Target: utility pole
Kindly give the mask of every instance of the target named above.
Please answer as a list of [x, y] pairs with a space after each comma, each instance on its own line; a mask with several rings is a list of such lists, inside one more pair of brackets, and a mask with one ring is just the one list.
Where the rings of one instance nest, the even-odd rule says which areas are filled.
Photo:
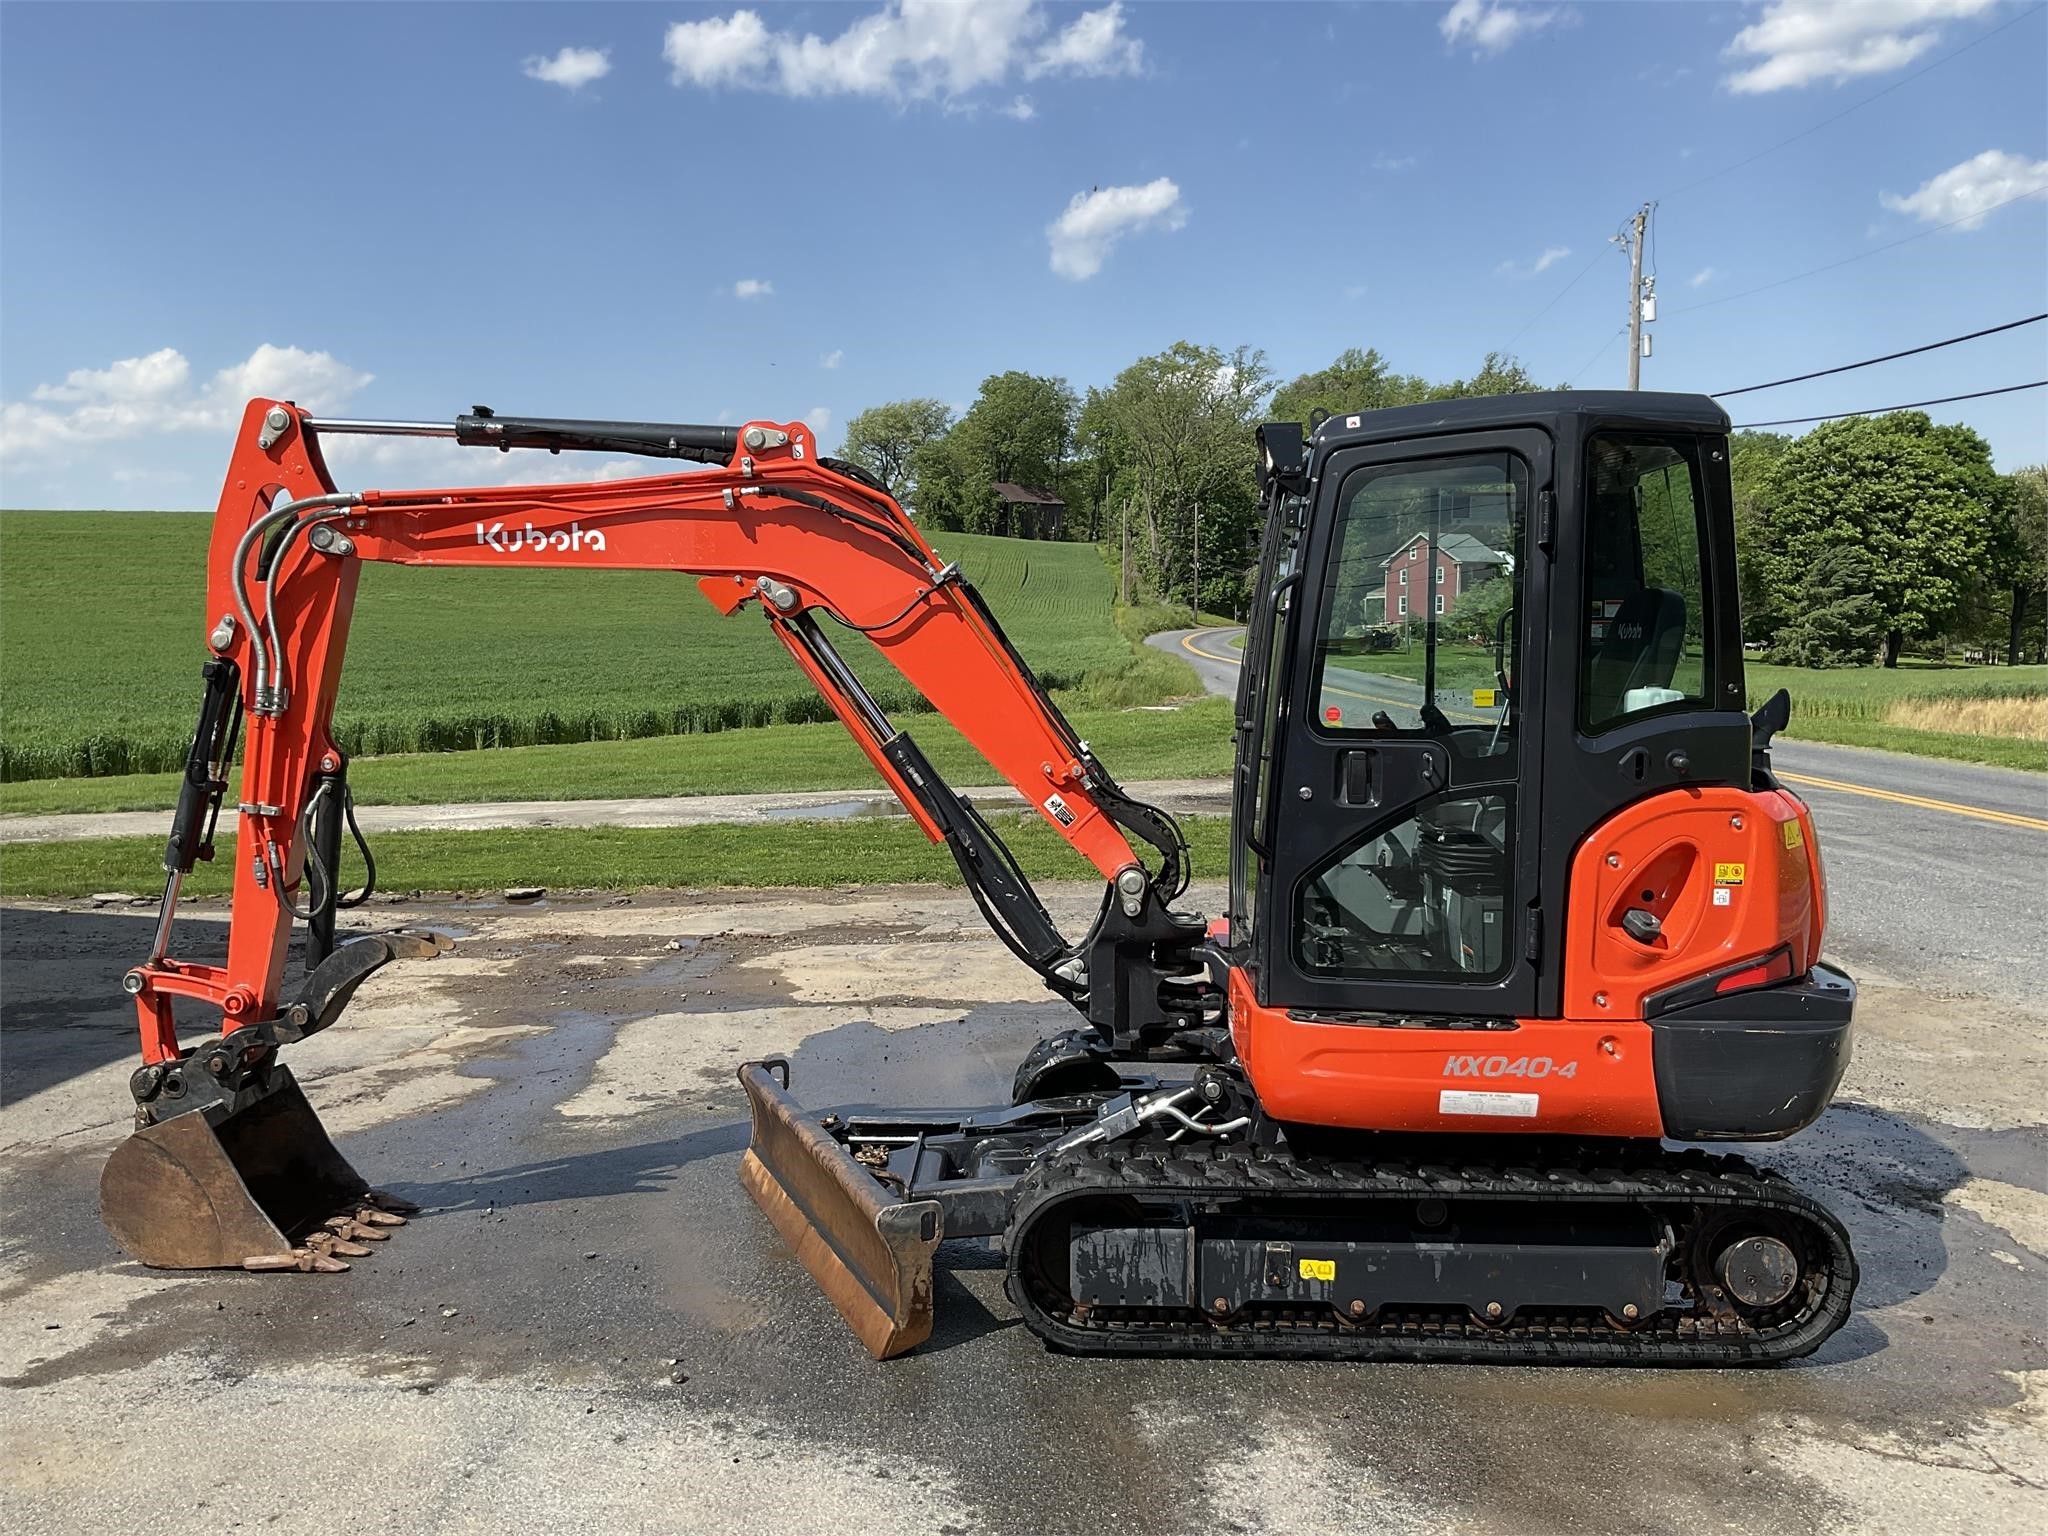
[[1646, 280], [1642, 273], [1644, 241], [1647, 226], [1655, 205], [1646, 202], [1631, 219], [1628, 234], [1611, 237], [1613, 241], [1627, 247], [1630, 258], [1628, 313], [1628, 390], [1640, 390], [1641, 361], [1649, 352], [1649, 339], [1643, 330], [1644, 323], [1655, 320], [1654, 275]]
[[1200, 624], [1200, 504], [1198, 499], [1194, 502], [1193, 556], [1194, 598], [1192, 606], [1195, 616], [1196, 624]]

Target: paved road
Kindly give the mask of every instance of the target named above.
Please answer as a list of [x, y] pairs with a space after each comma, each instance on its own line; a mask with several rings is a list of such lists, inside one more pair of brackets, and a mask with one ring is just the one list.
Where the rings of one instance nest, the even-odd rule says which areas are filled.
[[[2039, 1001], [2044, 953], [2048, 953], [2048, 776], [1867, 750], [1782, 739], [1773, 749], [1774, 765], [1813, 807], [1828, 870], [1831, 898], [1830, 949], [1857, 956], [1864, 973], [1917, 981], [1953, 993], [1981, 995], [2014, 1007]], [[1239, 669], [1232, 628], [1155, 634], [1151, 642], [1191, 663], [1212, 693], [1234, 694]]]

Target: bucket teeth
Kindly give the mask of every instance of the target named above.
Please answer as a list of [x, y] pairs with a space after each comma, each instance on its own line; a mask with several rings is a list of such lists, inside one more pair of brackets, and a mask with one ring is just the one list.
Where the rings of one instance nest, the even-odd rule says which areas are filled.
[[390, 1234], [376, 1227], [364, 1224], [347, 1215], [336, 1215], [322, 1224], [331, 1232], [344, 1240], [354, 1242], [364, 1240], [378, 1242], [388, 1241]]
[[420, 1212], [421, 1207], [416, 1203], [381, 1189], [368, 1189], [360, 1196], [361, 1200], [386, 1212], [398, 1216], [411, 1216]]
[[405, 1216], [372, 1204], [361, 1204], [352, 1212], [353, 1218], [357, 1223], [368, 1226], [393, 1227], [406, 1225], [408, 1220]]
[[369, 1247], [348, 1240], [336, 1233], [322, 1231], [308, 1235], [306, 1246], [317, 1252], [344, 1257], [361, 1257], [369, 1255], [372, 1251]]
[[242, 1266], [245, 1270], [262, 1272], [279, 1271], [294, 1271], [308, 1273], [339, 1273], [348, 1271], [351, 1267], [348, 1263], [308, 1246], [294, 1248], [286, 1252], [254, 1255], [243, 1259]]

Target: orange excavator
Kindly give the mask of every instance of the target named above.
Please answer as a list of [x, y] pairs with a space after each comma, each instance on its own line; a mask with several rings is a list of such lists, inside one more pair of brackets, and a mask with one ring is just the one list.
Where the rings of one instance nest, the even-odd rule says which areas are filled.
[[[1180, 908], [1191, 870], [1176, 820], [1126, 794], [1062, 716], [973, 587], [864, 469], [825, 457], [803, 423], [699, 426], [465, 415], [448, 424], [319, 419], [281, 400], [249, 404], [211, 536], [203, 701], [164, 861], [167, 880], [151, 953], [124, 977], [142, 1026], [135, 1129], [102, 1177], [102, 1215], [125, 1250], [147, 1265], [336, 1271], [406, 1218], [404, 1201], [371, 1188], [331, 1143], [281, 1055], [339, 1018], [355, 990], [390, 961], [433, 957], [451, 941], [421, 929], [336, 937], [342, 839], [357, 823], [332, 719], [361, 563], [684, 570], [724, 614], [755, 607], [928, 837], [946, 845], [994, 934], [1078, 1017], [1019, 1064], [1010, 1104], [944, 1113], [803, 1109], [778, 1058], [741, 1068], [754, 1126], [741, 1182], [875, 1357], [912, 1349], [931, 1329], [933, 1255], [947, 1237], [999, 1238], [1017, 1311], [1052, 1348], [1082, 1353], [1734, 1365], [1806, 1355], [1847, 1320], [1857, 1272], [1843, 1225], [1820, 1204], [1739, 1156], [1685, 1143], [1771, 1141], [1805, 1128], [1826, 1108], [1849, 1059], [1854, 983], [1819, 960], [1826, 892], [1811, 815], [1769, 766], [1787, 697], [1746, 713], [1725, 414], [1702, 396], [1576, 393], [1467, 400], [1262, 427], [1257, 439], [1263, 534], [1237, 707], [1234, 833], [1226, 912], [1214, 922]], [[831, 642], [831, 626], [865, 635], [1105, 879], [1101, 910], [1080, 938], [1062, 935], [996, 832], [887, 717]], [[709, 466], [608, 483], [342, 493], [322, 462], [323, 439], [359, 433], [439, 437], [498, 450], [599, 450]], [[224, 964], [173, 957], [181, 880], [208, 857], [238, 750], [232, 918]], [[180, 999], [218, 1032], [181, 1044], [172, 1009]], [[305, 924], [304, 964], [287, 977], [289, 939]]]

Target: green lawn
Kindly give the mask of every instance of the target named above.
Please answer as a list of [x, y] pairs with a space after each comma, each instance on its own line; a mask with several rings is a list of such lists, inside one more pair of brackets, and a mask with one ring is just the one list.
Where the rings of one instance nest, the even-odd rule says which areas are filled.
[[[387, 890], [491, 892], [513, 885], [539, 884], [555, 890], [717, 887], [824, 887], [918, 881], [958, 883], [957, 869], [943, 848], [930, 844], [907, 817], [740, 827], [720, 826], [672, 829], [547, 829], [390, 833], [375, 840], [381, 886]], [[154, 894], [163, 885], [161, 837], [8, 846], [0, 852], [0, 897], [68, 897], [109, 890]], [[1093, 878], [1093, 871], [1038, 818], [1019, 813], [991, 818], [1033, 879]], [[1221, 879], [1228, 865], [1228, 821], [1212, 816], [1184, 820], [1197, 875]], [[230, 885], [233, 839], [224, 839], [217, 860], [197, 867], [184, 888], [193, 895], [225, 895]], [[354, 878], [353, 857], [345, 862], [344, 876]]]
[[[751, 610], [723, 619], [684, 576], [670, 573], [408, 568], [366, 565], [336, 717], [341, 746], [356, 755], [605, 740], [830, 719], [828, 709]], [[209, 517], [186, 513], [0, 512], [0, 780], [162, 771], [181, 764], [198, 699]], [[1114, 579], [1095, 547], [944, 534], [940, 554], [960, 562], [1048, 686], [1078, 688], [1086, 700], [1124, 706], [1193, 690], [1192, 674], [1174, 659], [1134, 649], [1113, 620]], [[888, 709], [912, 708], [916, 694], [864, 639], [833, 629], [833, 636]]]
[[1894, 670], [1876, 666], [1815, 670], [1778, 666], [1752, 660], [1745, 662], [1746, 685], [1753, 703], [1760, 703], [1781, 686], [1792, 694], [1795, 717], [1827, 715], [1845, 718], [1880, 719], [1887, 706], [1901, 699], [1955, 694], [1984, 697], [2048, 696], [2048, 665], [2035, 664], [2011, 667], [1977, 666], [1944, 666], [1906, 661]]
[[[837, 789], [878, 783], [874, 770], [837, 722], [630, 740], [359, 759], [349, 772], [360, 803], [386, 805]], [[1120, 780], [1225, 776], [1231, 771], [1231, 716], [1228, 701], [1204, 698], [1173, 709], [1079, 710], [1069, 716], [1076, 729]], [[179, 775], [156, 774], [112, 777], [49, 779], [0, 784], [0, 811], [28, 813], [163, 810], [167, 822]], [[958, 787], [991, 784], [997, 777], [957, 731], [936, 715], [908, 720], [907, 728], [943, 775]]]

